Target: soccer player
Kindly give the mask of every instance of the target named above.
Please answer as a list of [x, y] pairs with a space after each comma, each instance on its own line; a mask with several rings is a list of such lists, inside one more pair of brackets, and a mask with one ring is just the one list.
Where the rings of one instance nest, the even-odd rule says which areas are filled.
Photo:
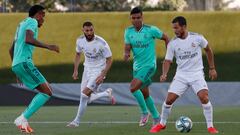
[[59, 52], [59, 47], [55, 45], [51, 45], [43, 43], [37, 40], [38, 34], [38, 30], [42, 25], [44, 21], [45, 14], [44, 7], [39, 5], [35, 5], [30, 8], [29, 12], [29, 16], [25, 19], [18, 25], [13, 43], [9, 51], [12, 60], [12, 70], [16, 75], [18, 83], [26, 85], [31, 90], [37, 89], [39, 92], [33, 99], [30, 104], [25, 110], [14, 122], [15, 124], [22, 132], [31, 133], [33, 132], [33, 129], [29, 126], [28, 121], [33, 114], [42, 106], [48, 101], [52, 94], [51, 89], [48, 82], [35, 66], [34, 66], [32, 58], [32, 54], [35, 47], [45, 48], [46, 49], [60, 53]]
[[157, 63], [156, 65], [156, 60], [155, 39], [164, 40], [166, 45], [169, 41], [167, 35], [163, 33], [160, 29], [155, 26], [143, 24], [143, 14], [141, 8], [136, 7], [131, 10], [130, 15], [130, 19], [133, 25], [127, 28], [126, 28], [124, 37], [125, 41], [125, 46], [124, 61], [128, 61], [130, 57], [130, 52], [132, 49], [133, 57], [133, 79], [130, 85], [130, 91], [137, 101], [139, 106], [141, 110], [141, 116], [139, 126], [145, 126], [147, 123], [149, 115], [149, 110], [153, 118], [153, 124], [160, 122], [160, 116], [158, 111], [155, 106], [152, 98], [149, 94], [149, 86], [151, 83], [151, 77], [155, 74]]
[[162, 69], [162, 74], [160, 77], [161, 82], [166, 80], [168, 72], [174, 56], [175, 56], [177, 64], [177, 70], [174, 78], [169, 88], [167, 97], [165, 101], [162, 106], [162, 112], [160, 124], [156, 125], [149, 131], [153, 133], [158, 132], [165, 128], [166, 126], [167, 119], [170, 114], [172, 106], [176, 99], [182, 95], [189, 87], [192, 88], [202, 103], [203, 111], [206, 121], [209, 134], [210, 133], [218, 133], [217, 129], [213, 125], [213, 108], [208, 96], [208, 87], [204, 77], [202, 57], [202, 52], [201, 50], [203, 47], [206, 53], [209, 66], [209, 76], [211, 80], [217, 79], [217, 73], [215, 69], [213, 52], [209, 45], [207, 40], [203, 36], [199, 34], [187, 31], [187, 23], [185, 18], [181, 16], [177, 16], [179, 17], [174, 18], [172, 22], [172, 26], [175, 33], [176, 37], [171, 40], [168, 45], [164, 63]]
[[81, 53], [84, 53], [85, 58], [84, 65], [84, 71], [82, 75], [81, 89], [81, 93], [80, 102], [77, 114], [74, 120], [67, 125], [69, 127], [78, 127], [80, 123], [81, 118], [87, 106], [87, 103], [92, 102], [92, 101], [102, 97], [107, 97], [111, 100], [112, 104], [115, 104], [115, 100], [113, 96], [112, 95], [112, 90], [113, 89], [109, 88], [103, 92], [98, 92], [98, 87], [99, 89], [100, 85], [104, 80], [112, 64], [112, 54], [110, 48], [108, 44], [103, 38], [99, 36], [94, 34], [94, 28], [92, 23], [88, 21], [87, 21], [83, 23], [83, 28], [82, 30], [84, 34], [77, 39], [76, 44], [76, 53], [74, 65], [74, 71], [72, 76], [74, 80], [78, 79], [78, 69], [80, 62], [80, 57]]

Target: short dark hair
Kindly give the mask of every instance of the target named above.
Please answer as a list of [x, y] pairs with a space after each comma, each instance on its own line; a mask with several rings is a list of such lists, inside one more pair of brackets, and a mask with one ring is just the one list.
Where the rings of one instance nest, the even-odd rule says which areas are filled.
[[130, 15], [140, 13], [142, 14], [142, 8], [140, 7], [135, 7], [131, 10]]
[[89, 26], [87, 27], [92, 26], [93, 26], [92, 22], [88, 21], [87, 21], [83, 23], [83, 27], [85, 26]]
[[183, 25], [187, 26], [187, 22], [185, 18], [182, 16], [179, 16], [175, 17], [172, 21], [172, 23], [177, 23], [178, 22], [180, 26], [185, 26]]
[[32, 6], [29, 10], [29, 17], [33, 17], [34, 15], [40, 11], [44, 10], [45, 8], [43, 6], [39, 5], [36, 5]]

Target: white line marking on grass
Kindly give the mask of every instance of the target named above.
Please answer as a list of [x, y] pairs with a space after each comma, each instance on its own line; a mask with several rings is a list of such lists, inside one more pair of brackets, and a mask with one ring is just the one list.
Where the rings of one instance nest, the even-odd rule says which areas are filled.
[[[135, 124], [140, 122], [132, 121], [84, 121], [80, 123], [85, 124]], [[66, 124], [70, 122], [68, 121], [32, 121], [34, 122], [30, 122], [28, 123], [39, 124]], [[223, 122], [225, 121], [221, 122], [215, 122], [213, 123], [220, 124], [240, 124], [240, 122], [235, 122], [227, 121]], [[0, 121], [0, 124], [13, 124], [13, 122], [6, 121], [4, 122], [5, 121]], [[192, 122], [195, 124], [205, 124], [205, 122]], [[171, 122], [167, 122], [170, 123], [176, 123], [173, 121], [169, 121]]]

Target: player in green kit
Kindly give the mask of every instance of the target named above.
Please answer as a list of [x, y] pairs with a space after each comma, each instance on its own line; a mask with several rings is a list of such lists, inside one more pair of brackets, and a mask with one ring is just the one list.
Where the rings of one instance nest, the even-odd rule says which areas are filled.
[[165, 45], [168, 45], [169, 39], [167, 35], [163, 33], [160, 29], [155, 26], [143, 24], [143, 16], [141, 8], [136, 7], [131, 10], [130, 19], [133, 25], [129, 27], [125, 30], [124, 40], [125, 38], [125, 46], [124, 61], [128, 61], [130, 57], [130, 52], [132, 49], [133, 57], [133, 79], [130, 85], [130, 90], [133, 95], [137, 101], [140, 107], [141, 111], [141, 118], [138, 126], [145, 126], [148, 120], [149, 114], [148, 109], [153, 117], [153, 124], [157, 124], [160, 120], [160, 116], [158, 111], [155, 106], [152, 98], [149, 94], [149, 86], [151, 83], [151, 78], [154, 74], [156, 70], [156, 60], [155, 39], [165, 40]]
[[35, 47], [45, 48], [46, 49], [60, 53], [59, 52], [59, 47], [55, 45], [50, 45], [37, 41], [38, 33], [38, 28], [41, 27], [44, 21], [45, 12], [43, 7], [39, 5], [35, 5], [30, 8], [29, 13], [29, 17], [25, 18], [18, 26], [13, 43], [9, 51], [10, 55], [12, 59], [12, 70], [16, 75], [18, 83], [23, 84], [27, 87], [32, 90], [37, 89], [39, 92], [33, 99], [29, 105], [25, 110], [19, 117], [15, 119], [14, 123], [22, 132], [31, 133], [33, 132], [33, 129], [29, 126], [28, 121], [31, 116], [42, 106], [48, 101], [52, 94], [51, 89], [48, 83], [44, 77], [34, 65], [32, 59], [32, 54]]

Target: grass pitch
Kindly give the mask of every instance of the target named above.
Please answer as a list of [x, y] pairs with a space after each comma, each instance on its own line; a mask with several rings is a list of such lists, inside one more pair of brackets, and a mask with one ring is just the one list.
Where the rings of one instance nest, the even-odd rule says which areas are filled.
[[[88, 106], [86, 111], [82, 120], [84, 122], [77, 128], [69, 128], [65, 127], [67, 123], [73, 119], [77, 110], [77, 106], [49, 106], [41, 108], [31, 119], [30, 123], [35, 132], [34, 134], [39, 135], [151, 135], [148, 132], [151, 126], [151, 121], [149, 121], [148, 125], [144, 127], [138, 127], [139, 113], [139, 109], [135, 106]], [[166, 129], [158, 134], [165, 135], [181, 135], [185, 133], [178, 133], [175, 127], [174, 122], [179, 116], [183, 115], [187, 116], [191, 118], [193, 122], [193, 128], [188, 135], [208, 135], [204, 118], [201, 107], [197, 106], [175, 106], [172, 111], [172, 114], [170, 115], [169, 122]], [[219, 135], [237, 135], [240, 130], [240, 116], [239, 118], [240, 108], [238, 107], [214, 107], [214, 119], [215, 125], [218, 129], [220, 131]], [[25, 107], [0, 107], [0, 135], [19, 135], [23, 134], [19, 132], [13, 123], [14, 120]], [[159, 104], [157, 108], [160, 108]]]

